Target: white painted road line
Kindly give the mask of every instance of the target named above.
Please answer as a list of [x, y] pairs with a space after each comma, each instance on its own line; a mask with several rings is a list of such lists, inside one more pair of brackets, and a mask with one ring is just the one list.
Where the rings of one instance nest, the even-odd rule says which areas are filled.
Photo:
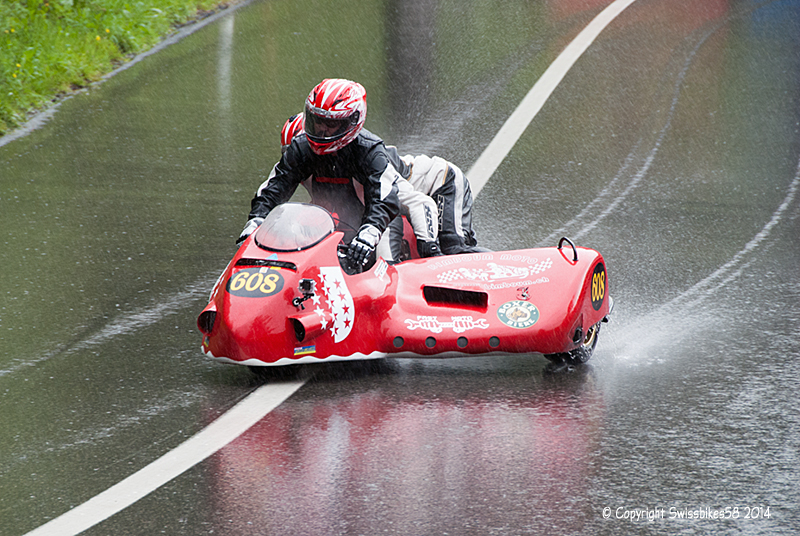
[[25, 536], [72, 536], [88, 529], [134, 503], [215, 453], [242, 434], [283, 402], [304, 384], [305, 380], [293, 382], [266, 384], [260, 387], [201, 431], [171, 451], [142, 469], [86, 502], [30, 532]]
[[[213, 454], [242, 434], [299, 389], [305, 381], [263, 385], [196, 435], [144, 468], [86, 502], [30, 532], [26, 536], [73, 536], [97, 524], [134, 503]], [[468, 173], [474, 197], [478, 194], [571, 67], [607, 25], [636, 0], [616, 0], [594, 19], [562, 52], [539, 79], [478, 159]]]
[[616, 0], [591, 21], [561, 53], [537, 81], [477, 160], [467, 174], [474, 197], [479, 193], [516, 143], [530, 123], [569, 70], [605, 27], [636, 0]]

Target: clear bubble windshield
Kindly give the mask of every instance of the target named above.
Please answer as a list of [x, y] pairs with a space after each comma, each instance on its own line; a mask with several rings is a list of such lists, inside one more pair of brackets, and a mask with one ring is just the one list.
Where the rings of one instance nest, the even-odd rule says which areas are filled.
[[332, 216], [324, 209], [318, 206], [306, 204], [288, 203], [280, 205], [272, 210], [259, 227], [255, 234], [255, 241], [258, 246], [264, 249], [276, 251], [299, 251], [313, 246], [334, 232], [335, 226]]

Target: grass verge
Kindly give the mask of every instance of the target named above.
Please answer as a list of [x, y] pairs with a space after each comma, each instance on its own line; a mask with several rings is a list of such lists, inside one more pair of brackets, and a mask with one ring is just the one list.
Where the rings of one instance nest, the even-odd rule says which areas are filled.
[[60, 98], [97, 80], [131, 57], [152, 47], [176, 28], [227, 4], [218, 0], [0, 0], [0, 136], [25, 122], [34, 114]]

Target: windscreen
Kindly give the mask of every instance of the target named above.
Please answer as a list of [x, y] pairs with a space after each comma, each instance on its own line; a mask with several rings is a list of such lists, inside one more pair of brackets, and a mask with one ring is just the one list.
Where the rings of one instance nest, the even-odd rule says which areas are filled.
[[255, 236], [255, 241], [258, 246], [264, 249], [278, 251], [297, 251], [306, 249], [318, 243], [333, 232], [335, 228], [333, 218], [325, 209], [314, 205], [305, 204], [287, 203], [278, 206], [271, 211], [257, 230]]

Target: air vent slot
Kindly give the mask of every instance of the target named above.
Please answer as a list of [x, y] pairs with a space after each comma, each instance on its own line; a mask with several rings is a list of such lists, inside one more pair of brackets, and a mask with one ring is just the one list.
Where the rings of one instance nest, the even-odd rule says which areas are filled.
[[239, 267], [245, 266], [246, 267], [270, 267], [288, 269], [297, 272], [297, 266], [291, 262], [266, 259], [260, 259], [242, 258], [237, 261], [236, 266]]
[[486, 311], [488, 307], [488, 294], [484, 292], [433, 286], [423, 286], [423, 292], [424, 298], [429, 305], [434, 306], [469, 308]]

